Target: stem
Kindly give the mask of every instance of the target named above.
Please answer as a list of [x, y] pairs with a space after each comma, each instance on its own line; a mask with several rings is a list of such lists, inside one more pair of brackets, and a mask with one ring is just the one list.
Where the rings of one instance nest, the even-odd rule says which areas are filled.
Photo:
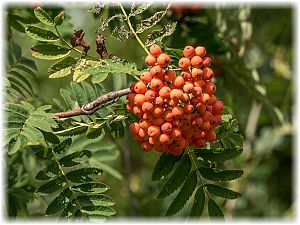
[[121, 3], [120, 6], [120, 7], [122, 11], [124, 16], [125, 16], [125, 20], [126, 20], [129, 27], [131, 31], [134, 35], [136, 39], [139, 43], [143, 49], [144, 49], [148, 56], [149, 54], [150, 56], [150, 53], [143, 43], [140, 39], [137, 34], [133, 28], [131, 23], [130, 21], [130, 17], [128, 17], [128, 16]]
[[[202, 186], [203, 187], [205, 186], [203, 185], [205, 185], [203, 181], [200, 173], [198, 169], [197, 160], [196, 162], [195, 156], [191, 148], [188, 148], [188, 155], [191, 161], [194, 168], [195, 169], [200, 181], [200, 182]], [[210, 198], [209, 195], [208, 191], [205, 189], [207, 188], [203, 188], [206, 194], [208, 197], [209, 198]]]

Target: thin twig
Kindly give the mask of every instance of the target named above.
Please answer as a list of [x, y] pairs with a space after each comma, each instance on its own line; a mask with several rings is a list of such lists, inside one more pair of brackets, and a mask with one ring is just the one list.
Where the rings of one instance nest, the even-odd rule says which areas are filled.
[[122, 97], [122, 96], [130, 94], [131, 92], [130, 88], [126, 88], [121, 90], [115, 91], [110, 92], [104, 95], [100, 96], [95, 100], [85, 105], [84, 105], [80, 108], [76, 108], [70, 111], [62, 112], [55, 113], [55, 117], [62, 118], [66, 118], [81, 115], [90, 115], [94, 113], [95, 111], [96, 110], [104, 106], [104, 104], [118, 98]]

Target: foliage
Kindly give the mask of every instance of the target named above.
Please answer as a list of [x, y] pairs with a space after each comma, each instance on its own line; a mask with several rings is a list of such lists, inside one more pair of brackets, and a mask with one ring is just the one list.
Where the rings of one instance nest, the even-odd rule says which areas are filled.
[[[163, 4], [159, 6], [146, 2], [142, 3], [132, 3], [128, 6], [117, 3], [100, 3], [93, 6], [86, 12], [80, 9], [80, 15], [72, 7], [34, 6], [10, 6], [6, 8], [7, 42], [5, 89], [5, 139], [7, 176], [6, 195], [7, 215], [11, 218], [40, 217], [47, 216], [64, 220], [89, 220], [98, 222], [111, 217], [117, 212], [116, 216], [188, 216], [192, 219], [202, 216], [219, 219], [229, 216], [278, 216], [293, 217], [291, 184], [293, 127], [292, 122], [292, 72], [293, 48], [291, 44], [291, 9], [278, 9], [274, 18], [274, 9], [257, 9], [248, 5], [242, 5], [229, 8], [220, 5], [207, 8], [197, 3], [194, 9], [174, 4]], [[148, 53], [147, 47], [154, 43], [159, 44], [171, 57], [171, 67], [176, 70], [179, 66], [174, 62], [182, 56], [182, 47], [188, 45], [205, 46], [212, 60], [217, 88], [216, 96], [224, 101], [226, 108], [221, 124], [215, 128], [218, 140], [200, 149], [188, 149], [184, 155], [175, 157], [170, 155], [141, 152], [137, 145], [128, 134], [127, 126], [137, 118], [127, 111], [123, 98], [113, 100], [97, 108], [93, 114], [60, 119], [55, 116], [55, 112], [64, 112], [82, 107], [109, 91], [128, 87], [144, 69], [143, 60]], [[76, 20], [77, 15], [84, 24]], [[95, 27], [98, 37], [93, 33]]]

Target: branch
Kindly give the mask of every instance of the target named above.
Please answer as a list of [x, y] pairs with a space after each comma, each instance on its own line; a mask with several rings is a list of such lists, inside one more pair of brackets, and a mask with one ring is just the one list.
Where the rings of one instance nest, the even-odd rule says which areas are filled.
[[122, 90], [114, 91], [110, 92], [104, 95], [100, 96], [95, 100], [85, 105], [84, 105], [80, 108], [76, 108], [70, 111], [62, 112], [55, 113], [55, 117], [62, 118], [66, 118], [81, 115], [90, 115], [94, 113], [95, 111], [96, 110], [103, 107], [105, 103], [109, 102], [112, 100], [117, 99], [125, 95], [127, 95], [131, 93], [131, 92], [130, 88], [122, 89]]

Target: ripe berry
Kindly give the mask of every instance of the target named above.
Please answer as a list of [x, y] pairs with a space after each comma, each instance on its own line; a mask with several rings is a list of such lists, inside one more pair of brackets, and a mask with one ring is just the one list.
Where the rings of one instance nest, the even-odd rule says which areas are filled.
[[134, 92], [140, 94], [144, 94], [146, 92], [147, 88], [146, 84], [140, 81], [138, 82], [134, 85]]
[[162, 73], [162, 68], [158, 65], [154, 66], [150, 69], [150, 72], [153, 77], [157, 77], [161, 75]]
[[175, 106], [174, 108], [173, 106], [172, 113], [174, 118], [176, 118], [181, 117], [184, 113], [183, 108], [179, 106]]
[[145, 63], [149, 66], [154, 66], [156, 63], [156, 58], [152, 55], [148, 55], [145, 59]]
[[209, 102], [210, 97], [207, 93], [203, 93], [200, 97], [200, 102], [204, 104], [207, 104], [208, 100]]
[[173, 128], [171, 132], [171, 137], [175, 140], [180, 138], [182, 134], [181, 129], [177, 128]]
[[185, 81], [189, 81], [190, 80], [192, 76], [189, 71], [183, 71], [183, 73], [182, 71], [180, 75], [184, 78]]
[[142, 105], [145, 101], [145, 95], [141, 94], [136, 94], [134, 98], [134, 104], [138, 106], [142, 106]]
[[207, 57], [204, 57], [203, 60], [202, 64], [204, 68], [205, 67], [209, 67], [211, 64], [211, 58]]
[[151, 46], [150, 49], [150, 54], [153, 56], [157, 56], [161, 54], [162, 53], [162, 49], [157, 45], [155, 44]]
[[162, 88], [164, 84], [163, 84], [162, 80], [161, 80], [157, 78], [153, 78], [150, 83], [150, 86], [152, 90], [154, 90], [158, 91]]
[[159, 55], [157, 59], [157, 62], [159, 66], [163, 67], [163, 68], [168, 66], [170, 62], [170, 56], [168, 54], [164, 53], [163, 53]]
[[203, 76], [203, 72], [204, 74], [203, 70], [202, 70], [198, 68], [193, 68], [192, 71], [192, 77], [194, 80], [198, 80], [202, 78]]
[[173, 121], [173, 117], [172, 110], [170, 109], [166, 109], [164, 113], [163, 118], [164, 120], [169, 122]]
[[140, 77], [141, 81], [145, 83], [145, 84], [149, 83], [152, 79], [152, 76], [150, 72], [146, 71], [144, 72], [140, 75]]
[[194, 47], [190, 46], [186, 46], [183, 51], [183, 53], [184, 57], [188, 58], [192, 58], [195, 54], [195, 50]]
[[173, 89], [172, 91], [171, 89], [170, 95], [170, 99], [177, 101], [182, 99], [183, 93], [181, 90], [177, 89]]
[[164, 73], [164, 77], [165, 81], [169, 81], [169, 82], [174, 80], [176, 76], [176, 73], [172, 70], [166, 70]]
[[139, 117], [141, 117], [143, 114], [142, 107], [140, 106], [135, 105], [133, 108], [133, 113]]
[[184, 112], [184, 113], [188, 114], [193, 112], [194, 108], [195, 107], [191, 104], [185, 104], [183, 108]]
[[191, 60], [191, 65], [196, 68], [198, 68], [202, 65], [203, 61], [201, 57], [196, 55], [197, 56], [194, 56]]
[[187, 83], [183, 86], [183, 90], [184, 92], [189, 94], [190, 92], [191, 94], [194, 88], [193, 84], [189, 83]]
[[205, 137], [208, 142], [214, 142], [216, 139], [216, 134], [213, 130], [209, 130], [211, 131], [207, 131], [205, 134]]
[[158, 93], [156, 92], [158, 91], [151, 90], [147, 90], [145, 93], [145, 100], [148, 102], [153, 102], [155, 99]]
[[141, 148], [142, 150], [147, 152], [152, 150], [153, 146], [151, 144], [150, 145], [148, 141], [143, 141], [141, 144]]
[[153, 125], [159, 126], [159, 127], [166, 121], [164, 119], [160, 117], [157, 117], [153, 119]]
[[144, 114], [143, 112], [142, 119], [148, 121], [153, 121], [153, 117], [152, 113], [146, 112]]
[[146, 130], [145, 130], [141, 128], [140, 129], [138, 133], [139, 136], [144, 140], [148, 138], [148, 134], [147, 134]]
[[160, 127], [156, 126], [151, 126], [149, 127], [147, 132], [150, 137], [158, 137], [160, 134]]
[[160, 135], [158, 138], [159, 142], [163, 144], [167, 144], [170, 140], [170, 136], [167, 134], [163, 134], [165, 133], [161, 134]]
[[204, 47], [200, 46], [199, 46], [195, 48], [195, 53], [198, 57], [199, 56], [203, 58], [206, 54], [206, 49]]
[[173, 125], [172, 127], [172, 124], [169, 122], [164, 122], [166, 123], [162, 124], [161, 129], [162, 132], [167, 134], [171, 133]]
[[218, 99], [214, 96], [216, 95], [211, 95], [207, 103], [210, 107], [211, 106], [215, 104], [217, 100]]
[[154, 103], [155, 105], [162, 106], [164, 102], [164, 99], [161, 97], [159, 96], [155, 98]]
[[153, 108], [152, 115], [155, 117], [161, 117], [159, 116], [163, 115], [164, 111], [162, 107], [160, 106], [156, 106]]
[[190, 67], [191, 63], [189, 58], [181, 58], [178, 63], [178, 65], [182, 70], [186, 70]]
[[142, 105], [142, 110], [145, 112], [151, 112], [152, 111], [154, 107], [152, 103], [148, 102], [144, 102]]
[[206, 140], [203, 138], [199, 138], [197, 139], [193, 139], [193, 143], [195, 147], [200, 148], [204, 147], [205, 145]]
[[162, 87], [159, 91], [159, 96], [164, 99], [169, 99], [170, 98], [170, 94], [171, 90], [168, 86], [166, 86]]
[[215, 84], [211, 82], [207, 82], [205, 86], [204, 85], [204, 90], [208, 95], [212, 95], [216, 92], [216, 88]]
[[203, 71], [203, 79], [205, 80], [209, 80], [214, 76], [214, 72], [209, 68], [204, 68]]
[[224, 105], [223, 102], [219, 101], [217, 101], [212, 107], [212, 113], [215, 115], [221, 115], [219, 114], [223, 113], [224, 109]]
[[178, 88], [182, 88], [185, 82], [185, 81], [182, 76], [178, 76], [174, 79], [173, 83], [174, 87], [180, 89]]
[[129, 126], [129, 131], [133, 134], [138, 134], [140, 127], [138, 123], [135, 122], [133, 123]]
[[145, 129], [143, 130], [147, 130], [151, 124], [149, 121], [145, 120], [141, 121], [139, 124], [140, 128]]

